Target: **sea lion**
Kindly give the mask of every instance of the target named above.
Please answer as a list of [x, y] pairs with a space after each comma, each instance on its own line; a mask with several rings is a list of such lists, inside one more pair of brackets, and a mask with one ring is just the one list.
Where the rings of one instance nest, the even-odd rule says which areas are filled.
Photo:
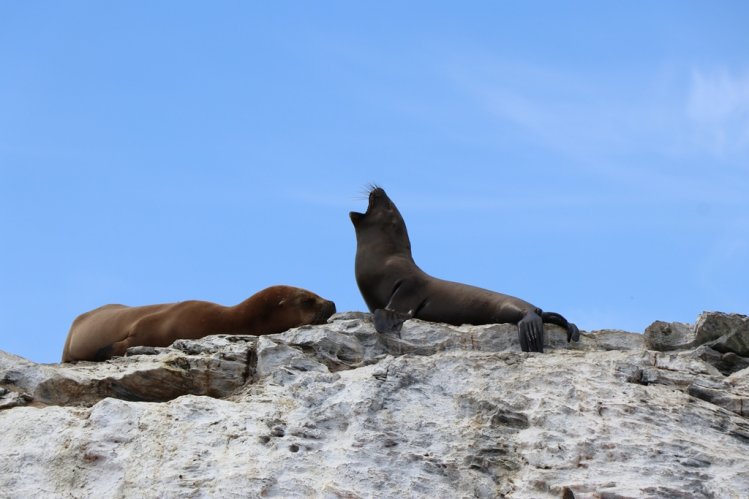
[[127, 348], [134, 346], [166, 347], [178, 339], [195, 339], [214, 334], [242, 334], [261, 335], [279, 333], [291, 328], [309, 324], [323, 324], [336, 311], [334, 303], [304, 289], [288, 286], [279, 285], [264, 289], [235, 306], [224, 306], [210, 302], [193, 300], [174, 303], [129, 307], [122, 305], [106, 305], [78, 316], [71, 326], [62, 355], [62, 362], [85, 360], [99, 361], [124, 354]]
[[579, 329], [558, 313], [543, 311], [534, 305], [515, 297], [464, 284], [438, 279], [425, 273], [415, 264], [405, 223], [397, 208], [382, 188], [373, 187], [369, 194], [369, 203], [366, 213], [350, 212], [350, 217], [355, 229], [357, 241], [355, 276], [359, 289], [370, 311], [374, 313], [374, 323], [378, 333], [399, 331], [404, 320], [413, 318], [456, 325], [469, 324], [513, 323], [518, 325], [520, 345], [523, 351], [543, 352], [544, 340], [543, 322], [557, 324], [567, 329], [567, 340], [579, 340]]

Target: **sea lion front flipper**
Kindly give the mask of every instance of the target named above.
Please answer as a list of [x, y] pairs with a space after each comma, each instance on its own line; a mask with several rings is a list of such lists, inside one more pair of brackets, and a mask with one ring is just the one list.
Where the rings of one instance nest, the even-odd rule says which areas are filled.
[[518, 331], [519, 339], [522, 351], [526, 352], [531, 351], [543, 353], [544, 343], [544, 338], [543, 319], [534, 311], [528, 311], [524, 317], [518, 323]]
[[376, 309], [374, 312], [374, 321], [375, 327], [378, 333], [392, 332], [399, 332], [404, 322], [414, 317], [423, 303], [420, 292], [416, 287], [412, 280], [405, 279], [396, 283], [389, 300], [384, 309]]
[[377, 309], [374, 313], [374, 325], [378, 333], [399, 332], [401, 329], [404, 322], [412, 317], [408, 314], [387, 309]]

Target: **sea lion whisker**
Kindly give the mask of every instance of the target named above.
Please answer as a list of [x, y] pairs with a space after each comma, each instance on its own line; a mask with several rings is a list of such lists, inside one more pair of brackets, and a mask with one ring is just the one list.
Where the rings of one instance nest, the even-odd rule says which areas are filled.
[[364, 189], [367, 196], [373, 191], [377, 189], [381, 189], [381, 187], [377, 184], [373, 182], [370, 182], [365, 185]]

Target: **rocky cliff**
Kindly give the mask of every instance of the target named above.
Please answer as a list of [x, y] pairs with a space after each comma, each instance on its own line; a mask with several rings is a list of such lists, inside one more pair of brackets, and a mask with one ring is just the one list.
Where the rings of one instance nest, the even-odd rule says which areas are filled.
[[40, 365], [0, 351], [0, 497], [519, 497], [633, 498], [652, 497], [748, 497], [749, 468], [749, 317], [716, 313], [703, 314], [694, 325], [655, 322], [643, 335], [606, 330], [584, 334], [579, 343], [566, 344], [564, 331], [547, 325], [547, 354], [520, 353], [514, 325], [456, 327], [410, 320], [399, 335], [377, 335], [368, 314], [349, 313], [336, 315], [328, 325], [301, 328], [270, 336], [212, 336], [199, 341], [180, 340], [168, 348], [135, 348], [125, 357], [98, 364]]

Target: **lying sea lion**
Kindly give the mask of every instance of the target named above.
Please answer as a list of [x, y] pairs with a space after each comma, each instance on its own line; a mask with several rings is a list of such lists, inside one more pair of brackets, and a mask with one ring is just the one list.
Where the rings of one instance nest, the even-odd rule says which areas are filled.
[[335, 303], [306, 290], [289, 286], [278, 285], [264, 289], [235, 306], [225, 306], [205, 301], [193, 301], [132, 307], [121, 305], [106, 305], [78, 316], [74, 321], [69, 332], [62, 355], [62, 363], [83, 360], [99, 361], [124, 354], [128, 347], [145, 346], [163, 347], [171, 344], [178, 339], [195, 339], [214, 334], [237, 334], [260, 335], [279, 333], [291, 328], [309, 324], [323, 324], [335, 311]]

